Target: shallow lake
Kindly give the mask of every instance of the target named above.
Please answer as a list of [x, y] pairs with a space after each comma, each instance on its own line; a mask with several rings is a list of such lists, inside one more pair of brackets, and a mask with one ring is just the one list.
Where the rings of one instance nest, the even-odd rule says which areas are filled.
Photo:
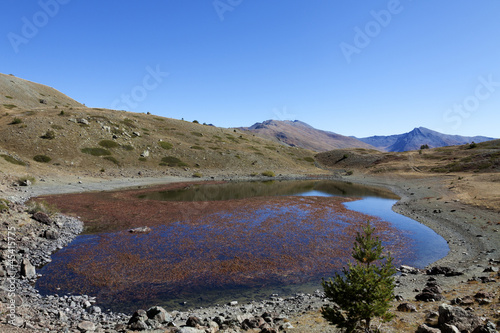
[[[77, 237], [70, 245], [54, 254], [51, 263], [42, 268], [36, 286], [42, 294], [56, 294], [83, 293], [98, 297], [99, 306], [116, 311], [133, 311], [155, 305], [161, 305], [170, 310], [188, 307], [215, 305], [234, 300], [245, 301], [267, 298], [274, 293], [285, 295], [300, 291], [307, 292], [320, 288], [321, 277], [330, 277], [348, 262], [355, 234], [369, 219], [386, 248], [395, 257], [395, 263], [423, 267], [445, 256], [449, 250], [446, 241], [430, 229], [413, 220], [393, 212], [391, 208], [398, 198], [387, 190], [339, 182], [319, 181], [291, 181], [171, 184], [159, 187], [139, 188], [122, 191], [49, 196], [42, 199], [57, 205], [63, 213], [80, 215], [86, 226], [85, 233]], [[147, 225], [152, 231], [142, 234], [130, 233], [128, 229]]]

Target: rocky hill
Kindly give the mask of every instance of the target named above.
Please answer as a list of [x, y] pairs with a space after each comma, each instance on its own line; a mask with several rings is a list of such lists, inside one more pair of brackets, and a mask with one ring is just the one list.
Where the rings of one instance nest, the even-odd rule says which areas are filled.
[[302, 148], [285, 146], [237, 129], [227, 129], [152, 115], [104, 109], [87, 108], [52, 88], [8, 75], [0, 74], [0, 98], [2, 110], [0, 114], [0, 169], [17, 174], [59, 175], [68, 174], [83, 176], [132, 176], [140, 174], [146, 176], [162, 176], [166, 175], [204, 177], [219, 173], [228, 176], [255, 176], [263, 173], [279, 175], [280, 173], [305, 174], [322, 171], [314, 166], [313, 152]]
[[372, 149], [374, 147], [355, 138], [345, 136], [331, 132], [319, 130], [303, 122], [297, 120], [293, 121], [288, 121], [268, 120], [261, 123], [257, 123], [249, 127], [242, 127], [238, 129], [247, 131], [263, 138], [289, 146], [294, 147], [299, 147], [320, 152], [334, 149], [351, 148], [363, 148]]
[[29, 81], [11, 75], [1, 74], [0, 72], [0, 113], [4, 114], [6, 112], [20, 110], [45, 108], [66, 107], [85, 107], [82, 104], [74, 100], [53, 88], [40, 84]]
[[407, 133], [387, 136], [374, 136], [362, 138], [359, 138], [359, 140], [371, 145], [380, 150], [391, 152], [400, 152], [412, 150], [418, 150], [423, 145], [427, 145], [431, 148], [434, 148], [446, 146], [461, 145], [473, 142], [478, 143], [495, 139], [490, 137], [478, 136], [470, 137], [464, 136], [443, 134], [423, 127], [418, 127]]

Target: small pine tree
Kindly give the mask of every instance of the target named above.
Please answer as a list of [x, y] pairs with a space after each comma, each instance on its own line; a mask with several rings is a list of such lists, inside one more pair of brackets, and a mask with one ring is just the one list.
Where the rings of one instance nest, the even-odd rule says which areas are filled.
[[378, 237], [373, 237], [374, 228], [369, 223], [363, 228], [364, 234], [357, 233], [356, 242], [353, 248], [352, 257], [358, 262], [354, 265], [348, 262], [348, 270], [344, 266], [342, 276], [336, 273], [334, 278], [327, 281], [323, 279], [322, 284], [326, 297], [335, 305], [322, 308], [322, 316], [332, 324], [345, 329], [346, 332], [355, 332], [364, 321], [364, 332], [371, 332], [370, 327], [371, 319], [378, 316], [384, 321], [390, 321], [393, 315], [387, 311], [393, 298], [394, 284], [393, 274], [397, 273], [392, 263], [393, 259], [389, 253], [386, 257], [382, 253], [384, 248]]

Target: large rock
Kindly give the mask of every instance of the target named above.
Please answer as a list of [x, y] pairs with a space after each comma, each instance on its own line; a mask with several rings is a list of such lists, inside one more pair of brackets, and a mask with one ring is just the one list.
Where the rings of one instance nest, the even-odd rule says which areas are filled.
[[471, 332], [477, 327], [481, 325], [481, 321], [479, 317], [478, 317], [472, 313], [467, 311], [460, 307], [443, 304], [439, 306], [439, 317], [438, 322], [440, 327], [444, 328], [445, 324], [456, 326], [460, 332], [465, 331]]
[[36, 272], [35, 268], [27, 258], [24, 258], [21, 265], [21, 276], [25, 277], [29, 279], [37, 277], [36, 276]]
[[52, 220], [49, 215], [43, 212], [40, 211], [35, 213], [32, 216], [33, 219], [37, 221], [46, 225], [50, 225], [52, 224]]
[[161, 324], [169, 323], [173, 320], [169, 313], [163, 308], [159, 306], [154, 306], [147, 310], [147, 317], [156, 321]]

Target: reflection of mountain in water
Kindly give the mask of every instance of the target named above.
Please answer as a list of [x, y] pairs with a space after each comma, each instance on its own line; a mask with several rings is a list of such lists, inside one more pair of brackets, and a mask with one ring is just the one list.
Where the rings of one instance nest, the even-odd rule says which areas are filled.
[[152, 200], [175, 201], [218, 201], [267, 196], [282, 196], [304, 194], [310, 192], [318, 192], [318, 195], [324, 194], [329, 195], [357, 197], [379, 197], [391, 199], [400, 199], [396, 195], [389, 191], [384, 189], [353, 184], [339, 181], [308, 180], [306, 181], [292, 181], [240, 182], [233, 182], [222, 184], [211, 184], [195, 185], [189, 186], [183, 189], [164, 191], [153, 191], [141, 194], [138, 198]]

